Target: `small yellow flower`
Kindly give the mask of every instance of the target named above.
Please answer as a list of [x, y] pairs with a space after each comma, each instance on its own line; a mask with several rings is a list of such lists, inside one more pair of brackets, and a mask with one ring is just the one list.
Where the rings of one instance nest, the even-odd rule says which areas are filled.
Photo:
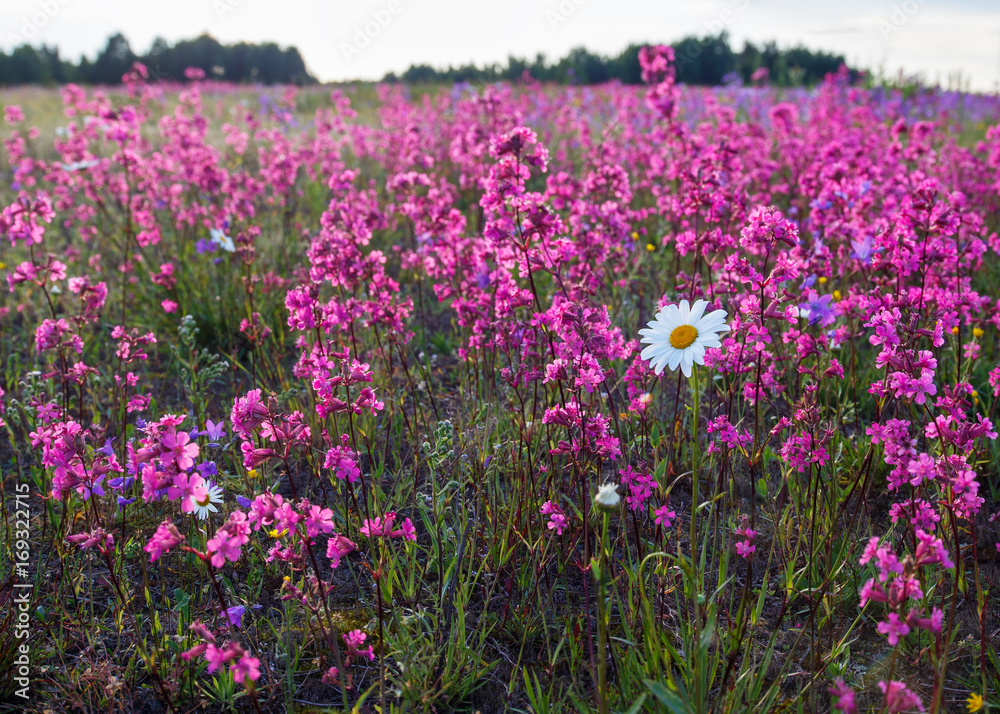
[[621, 419], [626, 419], [628, 418], [628, 414], [625, 412], [620, 412], [619, 417]]
[[4, 262], [0, 261], [0, 270], [2, 270], [6, 268], [6, 264]]
[[648, 252], [652, 252], [656, 249], [655, 248], [654, 244], [650, 243], [646, 243], [646, 249]]
[[979, 338], [983, 336], [984, 335], [984, 331], [982, 328], [976, 327], [974, 328], [973, 329], [973, 333], [974, 337]]
[[834, 290], [833, 293], [833, 298], [838, 301], [842, 299], [842, 296], [840, 291], [838, 290]]
[[273, 530], [269, 531], [269, 535], [273, 538], [277, 539], [280, 535], [277, 529], [271, 529]]
[[639, 233], [635, 231], [634, 230], [631, 234], [632, 239], [637, 241], [638, 239], [639, 241]]
[[824, 276], [820, 276], [818, 279], [819, 284], [823, 285], [827, 282], [827, 278]]
[[259, 475], [257, 470], [255, 469], [250, 469], [247, 473], [248, 477], [251, 479], [256, 479]]
[[959, 335], [960, 330], [958, 326], [956, 326], [951, 329], [952, 334], [956, 336]]
[[971, 394], [974, 398], [978, 397], [978, 391], [976, 390], [972, 390]]
[[976, 693], [971, 693], [967, 700], [967, 710], [970, 712], [977, 712], [981, 710], [985, 704], [983, 697]]

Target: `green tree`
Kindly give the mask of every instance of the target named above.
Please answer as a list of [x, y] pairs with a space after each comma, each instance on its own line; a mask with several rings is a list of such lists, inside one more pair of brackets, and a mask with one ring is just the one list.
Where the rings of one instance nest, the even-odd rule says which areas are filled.
[[121, 83], [123, 75], [128, 72], [137, 58], [123, 34], [117, 33], [109, 37], [105, 46], [89, 69], [91, 75], [83, 79], [94, 84], [104, 84], [111, 85]]

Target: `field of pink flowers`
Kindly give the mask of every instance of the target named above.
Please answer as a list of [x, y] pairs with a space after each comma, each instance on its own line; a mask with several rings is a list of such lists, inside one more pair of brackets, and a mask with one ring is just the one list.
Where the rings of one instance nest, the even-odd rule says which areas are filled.
[[42, 711], [672, 712], [1000, 711], [1000, 463], [995, 412], [1000, 390], [1000, 97], [853, 88], [842, 73], [814, 90], [677, 87], [667, 47], [643, 50], [644, 87], [459, 86], [413, 95], [403, 86], [252, 90], [196, 80], [184, 87], [152, 83], [138, 65], [120, 91], [61, 87], [63, 115], [43, 121], [1, 92], [5, 130], [0, 166], [0, 462], [3, 506], [0, 611], [0, 709]]

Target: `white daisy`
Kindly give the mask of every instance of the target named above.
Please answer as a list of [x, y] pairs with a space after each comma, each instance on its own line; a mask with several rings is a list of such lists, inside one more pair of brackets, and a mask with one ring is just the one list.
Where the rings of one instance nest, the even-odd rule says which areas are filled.
[[210, 231], [211, 241], [216, 243], [225, 251], [230, 253], [235, 252], [236, 248], [232, 238], [227, 235], [222, 231], [217, 229], [211, 228]]
[[210, 513], [219, 512], [215, 504], [222, 504], [224, 492], [222, 488], [218, 485], [209, 483], [205, 495], [202, 499], [195, 501], [194, 513], [198, 519], [203, 520], [207, 519]]
[[79, 161], [66, 164], [59, 164], [66, 172], [74, 172], [90, 168], [99, 164], [99, 160], [93, 159], [94, 160]]
[[647, 327], [638, 332], [643, 336], [642, 343], [648, 345], [641, 353], [641, 358], [649, 361], [656, 374], [661, 374], [665, 366], [673, 370], [680, 366], [685, 376], [690, 378], [693, 364], [704, 364], [705, 349], [721, 347], [719, 333], [727, 332], [730, 328], [725, 322], [728, 314], [722, 309], [704, 315], [708, 302], [698, 299], [691, 308], [687, 300], [682, 300], [679, 305], [668, 305], [660, 311]]

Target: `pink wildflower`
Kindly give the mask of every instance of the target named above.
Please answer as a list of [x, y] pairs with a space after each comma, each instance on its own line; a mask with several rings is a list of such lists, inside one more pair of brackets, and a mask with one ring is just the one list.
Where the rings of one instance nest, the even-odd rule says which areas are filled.
[[170, 521], [164, 521], [159, 527], [143, 549], [149, 553], [151, 562], [155, 562], [160, 556], [179, 544], [183, 542], [184, 538]]
[[885, 704], [890, 714], [902, 714], [905, 712], [909, 712], [915, 709], [921, 712], [925, 711], [920, 698], [906, 687], [905, 683], [897, 681], [892, 681], [888, 683], [884, 681], [879, 681], [879, 686], [885, 696]]

